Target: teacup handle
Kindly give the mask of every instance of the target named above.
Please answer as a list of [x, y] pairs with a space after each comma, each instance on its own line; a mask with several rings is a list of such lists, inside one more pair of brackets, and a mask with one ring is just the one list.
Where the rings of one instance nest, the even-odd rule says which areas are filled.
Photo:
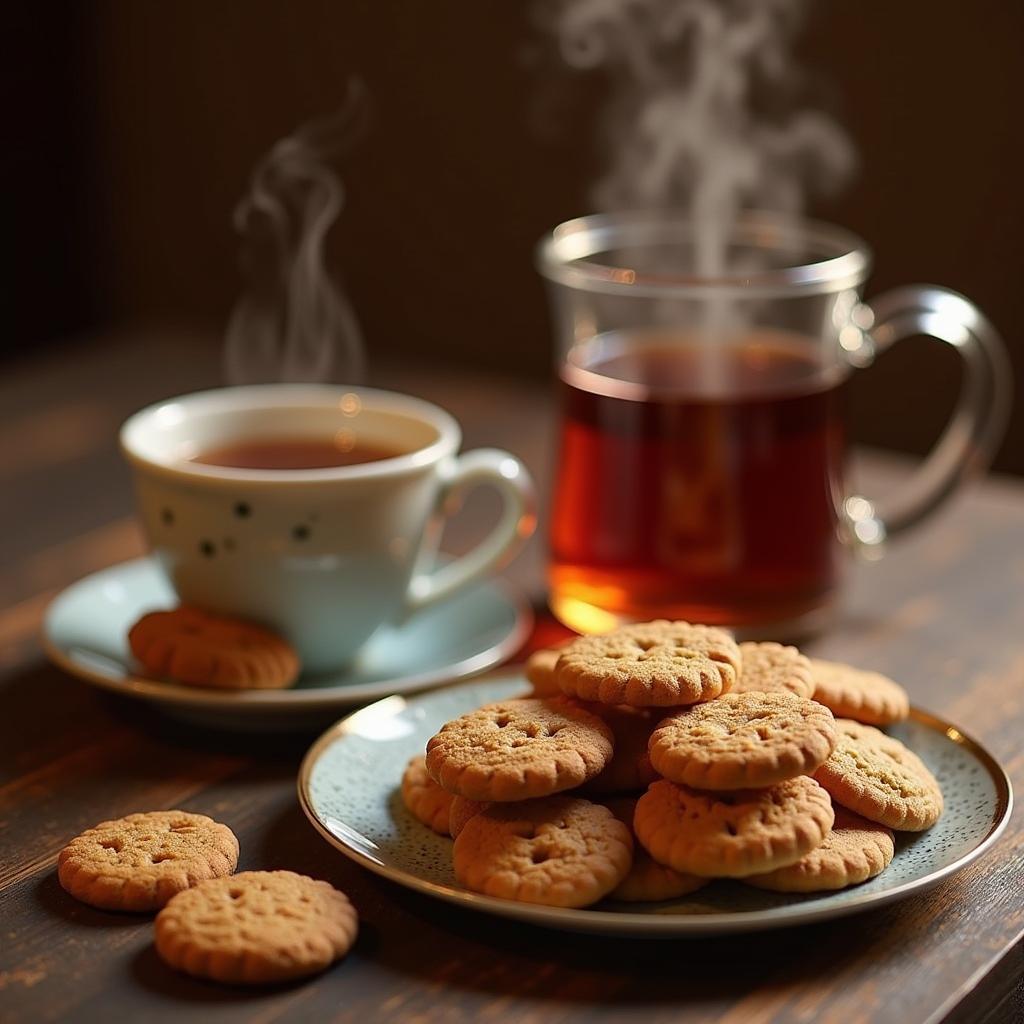
[[406, 614], [412, 613], [443, 599], [509, 561], [533, 532], [536, 524], [534, 484], [526, 467], [510, 453], [497, 449], [479, 449], [455, 457], [442, 471], [442, 483], [438, 497], [437, 512], [442, 520], [451, 514], [450, 508], [468, 491], [478, 486], [489, 485], [499, 492], [503, 505], [499, 520], [490, 533], [470, 552], [429, 573], [416, 573], [411, 580], [406, 599]]
[[850, 541], [864, 556], [878, 558], [886, 538], [913, 526], [939, 508], [966, 480], [987, 467], [1003, 435], [1012, 399], [1012, 374], [1004, 341], [984, 315], [962, 295], [936, 286], [908, 286], [893, 290], [854, 311], [851, 325], [840, 334], [840, 343], [851, 363], [858, 367], [868, 366], [876, 356], [904, 337], [926, 335], [953, 346], [964, 361], [964, 378], [955, 412], [934, 448], [898, 492], [890, 511], [882, 515], [870, 500], [857, 494], [846, 497], [841, 515]]

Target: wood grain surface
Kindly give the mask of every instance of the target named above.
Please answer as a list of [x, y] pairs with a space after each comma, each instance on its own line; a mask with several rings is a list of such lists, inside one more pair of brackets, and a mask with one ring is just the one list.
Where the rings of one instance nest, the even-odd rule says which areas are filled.
[[[1018, 809], [1003, 840], [987, 856], [928, 895], [841, 921], [770, 934], [696, 941], [628, 941], [569, 936], [464, 912], [405, 891], [365, 872], [327, 847], [304, 820], [294, 793], [295, 770], [311, 736], [236, 736], [184, 726], [149, 708], [101, 694], [44, 663], [37, 638], [41, 616], [50, 597], [77, 577], [142, 551], [131, 517], [130, 480], [116, 453], [115, 428], [125, 414], [150, 400], [217, 382], [217, 349], [201, 336], [153, 331], [79, 343], [6, 374], [0, 388], [0, 1022], [208, 1019], [212, 1021], [516, 1021], [650, 1020], [845, 1024], [1008, 1020], [1022, 1004], [1019, 983], [1024, 970], [1024, 831]], [[102, 818], [169, 806], [204, 812], [230, 824], [242, 842], [240, 868], [289, 868], [327, 879], [350, 894], [362, 917], [362, 933], [350, 957], [312, 981], [258, 992], [215, 986], [176, 975], [156, 959], [150, 919], [95, 911], [66, 896], [56, 881], [55, 858], [68, 838]], [[950, 718], [988, 747], [1024, 793], [1024, 486], [990, 478], [873, 565], [851, 566], [845, 608], [835, 628], [806, 647], [810, 652], [876, 667], [904, 682], [916, 703]], [[550, 471], [551, 396], [505, 380], [468, 379], [392, 367], [376, 380], [443, 402], [465, 423], [467, 445], [502, 445], [521, 455], [543, 483]], [[510, 573], [539, 599], [542, 595], [543, 543], [537, 540]], [[906, 464], [870, 458], [864, 465], [864, 484], [875, 491], [899, 482]], [[456, 549], [470, 542], [494, 507], [482, 498], [470, 504], [451, 541]]]

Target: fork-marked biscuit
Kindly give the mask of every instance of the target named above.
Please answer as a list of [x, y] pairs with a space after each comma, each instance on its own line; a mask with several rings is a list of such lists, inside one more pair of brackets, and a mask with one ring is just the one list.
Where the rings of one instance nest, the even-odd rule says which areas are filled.
[[638, 840], [656, 861], [677, 871], [707, 877], [739, 877], [767, 872], [797, 861], [821, 845], [832, 826], [834, 814], [828, 794], [811, 777], [800, 776], [769, 788], [713, 793], [699, 792], [664, 780], [654, 783], [637, 803], [633, 826]]
[[729, 693], [716, 700], [683, 709], [662, 720], [651, 737], [649, 751], [654, 770], [674, 782], [705, 790], [726, 790], [766, 787], [800, 775], [810, 774], [827, 759], [836, 745], [837, 735], [834, 718], [829, 710], [816, 702], [788, 693]]
[[156, 918], [155, 941], [158, 954], [167, 964], [188, 974], [234, 984], [262, 984], [286, 981], [322, 971], [349, 950], [358, 932], [358, 917], [347, 896], [327, 883], [288, 871], [254, 871], [209, 881], [174, 897]]
[[581, 799], [561, 796], [508, 804], [495, 804], [468, 820], [454, 843], [454, 870], [459, 883], [475, 891], [505, 899], [562, 907], [582, 907], [594, 903], [615, 889], [628, 873], [632, 860], [632, 837], [629, 829], [606, 807]]
[[58, 856], [58, 877], [63, 888], [80, 901], [101, 909], [140, 912], [158, 909], [176, 894], [205, 880], [232, 874], [237, 864], [239, 849], [237, 839], [229, 828], [204, 815], [177, 810], [129, 814], [122, 818], [102, 822], [71, 840]]
[[677, 621], [658, 620], [653, 622], [626, 626], [607, 634], [579, 637], [566, 646], [556, 664], [555, 677], [562, 692], [583, 700], [640, 707], [685, 705], [711, 700], [731, 689], [740, 671], [741, 659], [739, 648], [729, 635], [720, 629]]
[[943, 812], [943, 798], [939, 783], [919, 757], [898, 740], [871, 726], [840, 718], [836, 723], [839, 735], [837, 746], [830, 758], [815, 772], [815, 778], [832, 796], [835, 802], [870, 820], [897, 830], [921, 831], [931, 827]]
[[564, 697], [511, 699], [492, 703], [449, 722], [427, 743], [426, 768], [431, 777], [449, 792], [480, 801], [515, 801], [541, 797], [576, 787], [597, 775], [611, 759], [613, 747], [612, 732], [602, 720]]
[[299, 674], [300, 666], [297, 654], [285, 640], [266, 628], [249, 622], [203, 612], [186, 605], [172, 610], [152, 612], [142, 616], [130, 629], [128, 639], [131, 652], [149, 674], [196, 686], [226, 689], [278, 689], [292, 686]]
[[808, 699], [813, 696], [814, 686], [810, 661], [794, 647], [771, 642], [744, 642], [739, 645], [742, 658], [742, 670], [733, 688], [733, 692], [789, 692]]
[[813, 698], [831, 709], [836, 716], [874, 725], [887, 725], [906, 719], [909, 713], [909, 698], [904, 688], [880, 673], [820, 659], [810, 659], [815, 686]]
[[401, 785], [401, 794], [404, 806], [418, 821], [442, 835], [449, 835], [449, 818], [453, 795], [438, 785], [427, 773], [423, 755], [416, 755], [409, 761], [403, 774]]
[[755, 887], [783, 892], [808, 892], [833, 891], [863, 882], [877, 875], [887, 867], [894, 855], [894, 833], [886, 827], [869, 821], [841, 807], [835, 807], [835, 821], [832, 829], [822, 845], [795, 863], [765, 874], [748, 876], [742, 881]]
[[[609, 895], [610, 899], [626, 902], [656, 902], [679, 898], [701, 888], [708, 883], [708, 879], [678, 872], [655, 861], [639, 843], [634, 843], [633, 860], [629, 873]], [[629, 797], [619, 797], [604, 801], [606, 805], [633, 833], [633, 821], [637, 800]]]

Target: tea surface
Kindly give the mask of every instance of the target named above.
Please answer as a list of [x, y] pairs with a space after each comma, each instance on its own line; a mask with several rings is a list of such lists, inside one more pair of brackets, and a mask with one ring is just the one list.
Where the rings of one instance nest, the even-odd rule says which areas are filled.
[[312, 438], [255, 438], [205, 449], [190, 460], [204, 464], [231, 468], [289, 470], [325, 468], [358, 465], [398, 456], [403, 452], [370, 445], [353, 439], [350, 433], [345, 432], [334, 439]]

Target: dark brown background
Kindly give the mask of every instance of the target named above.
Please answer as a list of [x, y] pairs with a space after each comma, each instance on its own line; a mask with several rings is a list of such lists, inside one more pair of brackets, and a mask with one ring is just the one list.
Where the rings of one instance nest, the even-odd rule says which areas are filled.
[[[93, 3], [27, 2], [7, 14], [8, 134], [5, 190], [13, 217], [14, 273], [6, 278], [4, 307], [9, 313], [0, 353], [13, 359], [43, 344], [101, 325], [161, 321], [220, 330], [239, 287], [230, 213], [259, 154], [300, 121], [334, 107], [351, 72], [364, 78], [374, 103], [373, 127], [345, 172], [351, 204], [331, 245], [368, 336], [371, 362], [386, 355], [437, 357], [542, 378], [550, 361], [543, 292], [532, 270], [532, 244], [552, 224], [587, 210], [586, 191], [600, 164], [592, 139], [603, 83], [594, 77], [552, 82], [541, 61], [528, 4], [496, 0], [345, 0], [218, 0], [99, 0]], [[841, 115], [862, 152], [862, 172], [845, 194], [813, 211], [851, 227], [874, 245], [878, 259], [869, 294], [899, 283], [934, 280], [975, 298], [1007, 337], [1024, 394], [1020, 238], [1022, 227], [1020, 113], [1024, 6], [1004, 0], [917, 0], [887, 5], [819, 1], [802, 46], [807, 64], [831, 83], [823, 102]], [[855, 433], [861, 439], [919, 451], [936, 434], [959, 380], [955, 356], [912, 341], [882, 360], [854, 389]], [[1021, 402], [997, 465], [1024, 474], [1024, 414]]]

